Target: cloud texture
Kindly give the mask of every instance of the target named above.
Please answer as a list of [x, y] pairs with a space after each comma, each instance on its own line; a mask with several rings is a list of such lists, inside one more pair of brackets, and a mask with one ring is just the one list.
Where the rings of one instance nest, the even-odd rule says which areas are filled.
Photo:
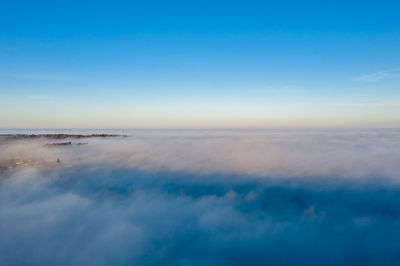
[[0, 161], [18, 156], [42, 160], [51, 163], [60, 158], [63, 166], [55, 168], [20, 167], [0, 173], [0, 260], [2, 265], [261, 265], [377, 265], [393, 264], [400, 259], [400, 209], [399, 205], [400, 135], [396, 130], [362, 131], [185, 131], [137, 132], [128, 137], [105, 139], [90, 139], [88, 146], [44, 147], [46, 140], [10, 141], [0, 143]]
[[361, 76], [355, 77], [355, 80], [367, 82], [376, 82], [382, 80], [388, 79], [399, 78], [400, 76], [400, 70], [398, 69], [393, 69], [391, 70], [386, 70], [380, 71], [365, 75]]

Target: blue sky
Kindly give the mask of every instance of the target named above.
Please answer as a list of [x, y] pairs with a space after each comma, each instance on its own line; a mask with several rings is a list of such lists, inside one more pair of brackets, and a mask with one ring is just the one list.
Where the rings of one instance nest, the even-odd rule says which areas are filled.
[[0, 9], [0, 127], [89, 127], [112, 128], [265, 128], [400, 127], [400, 4], [396, 1], [84, 1], [2, 1]]

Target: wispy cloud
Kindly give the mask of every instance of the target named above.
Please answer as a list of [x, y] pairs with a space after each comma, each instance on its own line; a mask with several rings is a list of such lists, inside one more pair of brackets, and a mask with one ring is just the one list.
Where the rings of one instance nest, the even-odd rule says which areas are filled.
[[30, 95], [26, 97], [30, 100], [39, 100], [37, 101], [46, 100], [52, 100], [56, 99], [52, 96], [48, 95]]
[[47, 74], [43, 74], [23, 73], [4, 73], [1, 75], [6, 76], [15, 79], [36, 80], [34, 81], [66, 81], [70, 80], [70, 78], [63, 76], [53, 75]]
[[399, 78], [400, 76], [400, 70], [398, 69], [394, 69], [390, 70], [386, 70], [380, 71], [365, 75], [354, 77], [354, 80], [362, 81], [367, 82], [374, 82], [386, 79]]

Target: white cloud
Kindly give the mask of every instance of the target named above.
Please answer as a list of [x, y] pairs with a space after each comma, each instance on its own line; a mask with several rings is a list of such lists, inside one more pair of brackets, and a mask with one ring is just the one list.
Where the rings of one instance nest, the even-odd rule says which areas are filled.
[[376, 72], [369, 74], [356, 77], [353, 79], [355, 80], [367, 82], [374, 82], [386, 79], [399, 78], [400, 76], [400, 71], [396, 69], [397, 70], [385, 70]]

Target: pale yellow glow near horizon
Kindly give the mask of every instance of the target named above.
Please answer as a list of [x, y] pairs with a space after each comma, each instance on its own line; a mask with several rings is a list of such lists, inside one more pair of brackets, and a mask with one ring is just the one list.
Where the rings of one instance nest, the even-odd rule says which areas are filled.
[[384, 103], [370, 103], [356, 104], [317, 101], [304, 103], [298, 102], [274, 102], [270, 103], [256, 102], [213, 102], [209, 103], [201, 102], [184, 102], [158, 102], [153, 105], [147, 104], [133, 104], [108, 105], [104, 103], [91, 103], [84, 107], [80, 106], [73, 106], [63, 103], [40, 106], [36, 104], [27, 105], [26, 110], [16, 106], [0, 107], [0, 128], [161, 128], [253, 128], [395, 128], [400, 127], [400, 105], [395, 102], [390, 104]]

